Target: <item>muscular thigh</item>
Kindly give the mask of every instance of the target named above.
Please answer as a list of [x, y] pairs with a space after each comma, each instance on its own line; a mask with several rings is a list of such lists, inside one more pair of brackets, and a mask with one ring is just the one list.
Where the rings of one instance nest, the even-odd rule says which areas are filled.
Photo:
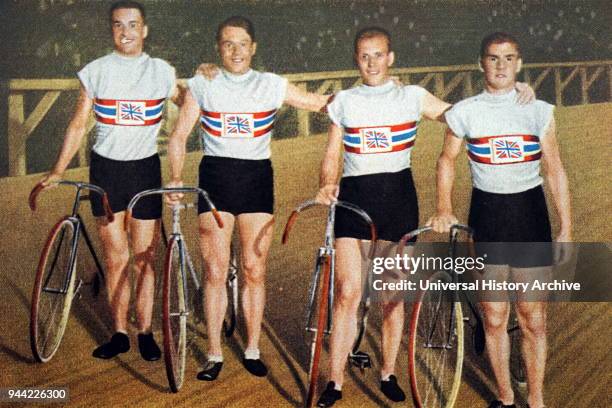
[[274, 219], [271, 214], [263, 213], [246, 213], [237, 216], [239, 235], [242, 252], [241, 256], [243, 265], [251, 266], [255, 264], [265, 263], [270, 247], [272, 241], [274, 226]]
[[98, 232], [100, 238], [106, 254], [108, 256], [114, 253], [123, 252], [129, 252], [128, 241], [128, 234], [124, 227], [125, 217], [125, 212], [120, 212], [115, 215], [114, 221], [109, 223], [105, 217], [97, 217], [96, 221]]
[[547, 291], [534, 288], [534, 284], [538, 282], [543, 283], [549, 282], [553, 280], [552, 271], [552, 267], [548, 266], [539, 266], [541, 267], [518, 268], [511, 268], [511, 278], [513, 282], [519, 282], [527, 285], [527, 291], [518, 293], [516, 298], [520, 302], [537, 302], [546, 301], [549, 296], [549, 292]]
[[223, 222], [223, 228], [219, 228], [211, 212], [206, 212], [199, 215], [199, 231], [200, 245], [204, 261], [209, 272], [211, 268], [216, 269], [226, 270], [229, 262], [231, 239], [235, 221], [235, 217], [227, 212], [221, 212], [219, 213]]
[[362, 251], [359, 240], [352, 238], [337, 238], [336, 243], [335, 268], [335, 279], [336, 289], [341, 293], [357, 296], [361, 295], [362, 285], [362, 278], [361, 280], [363, 262], [362, 257]]

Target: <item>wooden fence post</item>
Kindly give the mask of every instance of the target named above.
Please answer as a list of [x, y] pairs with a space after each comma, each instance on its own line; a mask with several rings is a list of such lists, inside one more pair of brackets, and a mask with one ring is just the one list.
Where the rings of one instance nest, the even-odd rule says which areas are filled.
[[[298, 136], [306, 136], [310, 135], [310, 112], [303, 109], [297, 109]], [[303, 91], [307, 93], [307, 82], [303, 82], [295, 85]]]
[[9, 118], [8, 129], [8, 150], [9, 172], [9, 176], [21, 176], [26, 174], [26, 159], [25, 144], [26, 136], [23, 124], [25, 120], [24, 103], [24, 95], [21, 91], [17, 93], [10, 93], [8, 98], [9, 100], [8, 114]]

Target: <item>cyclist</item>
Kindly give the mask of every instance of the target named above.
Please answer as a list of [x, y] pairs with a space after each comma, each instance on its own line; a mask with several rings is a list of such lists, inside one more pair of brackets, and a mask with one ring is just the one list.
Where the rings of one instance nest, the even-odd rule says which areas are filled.
[[[391, 36], [384, 28], [370, 27], [358, 31], [354, 43], [355, 59], [364, 85], [339, 92], [327, 108], [331, 122], [327, 150], [321, 167], [320, 188], [317, 199], [326, 205], [337, 198], [354, 203], [366, 211], [373, 219], [380, 239], [397, 243], [404, 234], [418, 227], [418, 202], [411, 172], [411, 153], [419, 121], [423, 118], [444, 121], [443, 113], [451, 106], [417, 85], [399, 86], [389, 79], [388, 71], [394, 61], [395, 55], [391, 47]], [[348, 214], [339, 207], [335, 227], [337, 258], [335, 275], [337, 291], [333, 311], [334, 329], [330, 338], [331, 379], [318, 401], [318, 406], [325, 407], [331, 406], [341, 398], [345, 364], [356, 335], [356, 316], [361, 296], [361, 269], [360, 240], [369, 240], [369, 230], [354, 223]], [[381, 390], [386, 397], [395, 402], [405, 401], [405, 394], [399, 386], [395, 374], [395, 363], [401, 340], [404, 320], [404, 307], [402, 301], [383, 299]], [[338, 164], [343, 145], [345, 152], [342, 178], [338, 186]], [[527, 87], [526, 92], [528, 97], [532, 90]]]
[[78, 73], [81, 86], [75, 112], [68, 126], [59, 156], [51, 172], [43, 178], [42, 184], [48, 186], [59, 180], [82, 143], [92, 109], [96, 120], [95, 138], [90, 161], [90, 181], [104, 189], [108, 194], [115, 219], [111, 224], [106, 221], [101, 200], [96, 194], [91, 196], [92, 209], [102, 243], [107, 274], [106, 286], [115, 332], [110, 340], [93, 351], [93, 357], [109, 359], [130, 349], [127, 318], [131, 289], [128, 266], [130, 244], [134, 255], [136, 286], [136, 312], [138, 324], [138, 342], [141, 355], [145, 360], [152, 361], [159, 359], [161, 354], [151, 332], [151, 319], [154, 296], [155, 274], [153, 268], [154, 253], [157, 246], [162, 205], [160, 196], [143, 199], [134, 210], [128, 232], [124, 231], [125, 210], [129, 201], [138, 191], [161, 187], [161, 174], [156, 142], [165, 100], [169, 98], [178, 103], [180, 96], [174, 68], [163, 60], [152, 58], [143, 51], [148, 29], [144, 5], [134, 1], [119, 1], [111, 5], [109, 14], [115, 51], [88, 64]]
[[[521, 68], [522, 58], [519, 44], [513, 35], [497, 32], [484, 37], [480, 50], [480, 64], [484, 73], [485, 85], [484, 92], [459, 103], [445, 114], [448, 125], [443, 152], [438, 160], [437, 213], [429, 222], [439, 232], [447, 231], [457, 220], [453, 213], [451, 197], [455, 172], [454, 165], [465, 137], [473, 183], [469, 222], [475, 231], [475, 240], [481, 242], [526, 242], [530, 244], [520, 246], [521, 253], [501, 251], [495, 246], [484, 247], [493, 250], [485, 260], [487, 272], [498, 278], [505, 279], [512, 275], [514, 279], [526, 281], [535, 276], [546, 276], [550, 274], [552, 261], [550, 247], [533, 244], [551, 241], [551, 228], [540, 173], [541, 162], [560, 221], [560, 229], [556, 242], [568, 242], [572, 240], [570, 199], [567, 179], [558, 151], [553, 113], [554, 106], [542, 101], [518, 108], [514, 103], [516, 77]], [[531, 408], [543, 408], [543, 385], [546, 355], [546, 304], [542, 301], [526, 301], [519, 296], [516, 305], [519, 325], [522, 331], [522, 343], [529, 390], [527, 401]], [[511, 384], [509, 368], [509, 340], [506, 327], [510, 310], [509, 302], [487, 301], [481, 303], [484, 315], [486, 346], [498, 389], [498, 399], [490, 404], [489, 408], [514, 407], [514, 395]]]
[[[220, 212], [224, 225], [223, 230], [217, 226], [208, 207], [201, 200], [198, 208], [201, 249], [206, 269], [205, 282], [205, 308], [209, 341], [207, 364], [196, 378], [210, 382], [217, 378], [223, 365], [221, 333], [223, 319], [227, 307], [226, 278], [229, 262], [232, 231], [236, 223], [239, 231], [242, 269], [245, 277], [242, 292], [243, 306], [248, 338], [243, 360], [244, 367], [254, 376], [266, 376], [267, 368], [260, 357], [259, 344], [265, 301], [265, 278], [266, 262], [273, 231], [273, 173], [270, 158], [270, 142], [277, 111], [285, 103], [298, 108], [319, 111], [326, 105], [328, 96], [306, 93], [278, 75], [251, 70], [251, 61], [257, 49], [253, 24], [244, 16], [232, 16], [219, 25], [216, 37], [222, 68], [219, 74], [210, 79], [198, 74], [188, 81], [189, 87], [175, 128], [171, 135], [168, 150], [171, 172], [169, 187], [182, 186], [181, 175], [184, 162], [186, 140], [195, 122], [200, 121], [202, 142], [205, 153], [199, 168], [199, 186], [207, 191]], [[181, 198], [180, 193], [167, 196], [170, 204]]]

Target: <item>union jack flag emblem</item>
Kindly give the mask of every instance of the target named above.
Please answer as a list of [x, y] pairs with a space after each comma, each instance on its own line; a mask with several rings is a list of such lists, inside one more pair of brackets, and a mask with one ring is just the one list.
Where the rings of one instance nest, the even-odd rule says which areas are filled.
[[520, 145], [516, 141], [502, 140], [496, 140], [494, 144], [495, 155], [497, 159], [518, 159], [522, 157], [522, 150]]
[[250, 134], [252, 131], [248, 119], [240, 116], [226, 116], [226, 133], [231, 134], [237, 135]]
[[138, 121], [144, 121], [144, 113], [142, 109], [142, 106], [131, 103], [121, 103], [121, 117], [123, 120]]
[[145, 121], [146, 112], [145, 111], [145, 102], [121, 101], [118, 104], [118, 114], [117, 123], [122, 124], [134, 125], [135, 124], [143, 124]]
[[366, 144], [368, 149], [383, 149], [389, 147], [389, 140], [388, 135], [382, 132], [374, 130], [369, 130], [365, 132]]

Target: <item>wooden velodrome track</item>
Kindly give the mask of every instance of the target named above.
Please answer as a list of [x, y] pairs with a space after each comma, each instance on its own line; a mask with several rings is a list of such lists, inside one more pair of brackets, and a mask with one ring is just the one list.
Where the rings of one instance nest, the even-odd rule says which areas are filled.
[[[59, 352], [51, 362], [43, 365], [34, 363], [29, 349], [28, 326], [31, 285], [39, 252], [49, 228], [59, 215], [69, 210], [69, 197], [58, 188], [42, 195], [38, 212], [32, 215], [26, 205], [28, 192], [41, 175], [1, 179], [0, 224], [2, 231], [0, 286], [0, 387], [68, 387], [72, 406], [142, 406], [269, 407], [302, 405], [305, 392], [305, 371], [307, 351], [302, 337], [305, 299], [313, 255], [322, 238], [322, 219], [303, 217], [295, 228], [290, 244], [284, 247], [279, 244], [282, 227], [292, 207], [316, 193], [319, 164], [325, 144], [325, 136], [312, 136], [273, 142], [273, 158], [276, 176], [276, 235], [269, 264], [266, 318], [261, 353], [271, 369], [268, 378], [258, 379], [243, 371], [240, 362], [243, 338], [226, 341], [226, 364], [219, 379], [211, 384], [198, 381], [194, 377], [203, 360], [206, 339], [199, 335], [190, 357], [185, 385], [178, 395], [168, 392], [163, 362], [146, 363], [138, 356], [132, 332], [132, 351], [110, 361], [100, 361], [91, 357], [91, 350], [109, 337], [109, 321], [104, 317], [103, 294], [96, 301], [86, 289], [82, 299], [75, 301], [72, 317]], [[602, 407], [610, 405], [612, 358], [612, 308], [609, 303], [551, 304], [549, 316], [550, 349], [546, 378], [547, 403], [549, 407]], [[609, 174], [612, 103], [558, 109], [556, 114], [562, 155], [569, 175], [573, 199], [575, 240], [585, 242], [612, 242], [612, 228], [608, 226], [612, 205]], [[442, 126], [435, 124], [424, 124], [419, 132], [413, 162], [423, 222], [433, 207], [434, 167], [442, 139]], [[373, 326], [366, 339], [367, 348], [373, 353], [375, 367], [364, 374], [350, 369], [341, 406], [376, 407], [388, 404], [378, 389], [379, 341], [379, 312], [375, 306]], [[494, 390], [487, 362], [469, 353], [457, 407], [479, 407], [492, 398]], [[458, 179], [455, 197], [459, 217], [465, 218], [469, 193], [467, 168], [464, 156], [458, 166]], [[194, 184], [200, 153], [189, 155], [185, 180]], [[405, 352], [400, 356], [398, 376], [402, 384], [408, 389]], [[67, 178], [86, 180], [86, 173], [82, 168], [67, 172]], [[195, 237], [194, 222], [185, 226], [189, 237]], [[91, 231], [93, 224], [86, 205], [83, 212]], [[91, 264], [83, 255], [79, 264], [91, 269]], [[157, 320], [156, 337], [162, 339]], [[518, 400], [524, 407], [524, 398], [519, 394]]]

